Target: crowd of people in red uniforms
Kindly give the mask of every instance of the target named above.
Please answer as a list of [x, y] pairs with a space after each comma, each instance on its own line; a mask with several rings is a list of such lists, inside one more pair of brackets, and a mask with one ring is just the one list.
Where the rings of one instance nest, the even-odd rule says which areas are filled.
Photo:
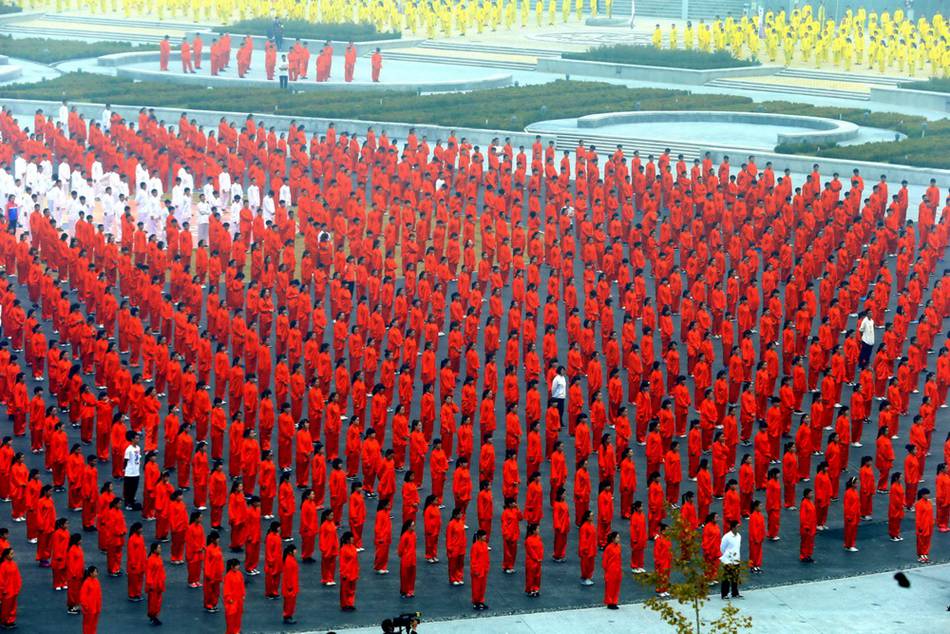
[[[312, 53], [307, 43], [297, 39], [285, 55], [288, 79], [292, 82], [307, 79]], [[212, 40], [209, 49], [210, 75], [216, 76], [230, 66], [232, 51], [231, 35], [226, 33]], [[201, 70], [204, 43], [199, 33], [190, 41], [186, 38], [180, 42], [179, 55], [183, 73], [194, 74]], [[316, 54], [314, 66], [314, 77], [317, 82], [327, 82], [331, 77], [334, 49], [331, 41], [327, 41]], [[251, 68], [254, 49], [254, 39], [246, 34], [234, 54], [237, 62], [237, 75], [243, 79]], [[267, 80], [275, 80], [275, 73], [279, 68], [278, 59], [279, 49], [269, 38], [264, 45], [264, 67]], [[351, 40], [344, 49], [344, 82], [353, 82], [357, 58], [357, 48]], [[166, 35], [160, 42], [159, 69], [168, 72], [172, 53], [172, 43]], [[377, 47], [370, 56], [371, 80], [378, 83], [382, 64], [381, 50]]]
[[[320, 563], [320, 583], [339, 586], [341, 610], [354, 610], [363, 548], [373, 547], [373, 571], [387, 574], [395, 540], [402, 597], [413, 598], [418, 555], [435, 565], [443, 541], [450, 585], [470, 583], [474, 608], [485, 609], [488, 572], [498, 557], [487, 545], [500, 520], [503, 571], [513, 574], [522, 544], [526, 594], [539, 596], [546, 554], [563, 563], [574, 541], [582, 584], [592, 585], [600, 549], [606, 605], [620, 603], [623, 525], [629, 525], [629, 568], [641, 572], [651, 540], [656, 571], [668, 573], [672, 554], [663, 521], [671, 504], [700, 532], [710, 577], [717, 575], [721, 524], [748, 519], [750, 568], [761, 571], [764, 541], [779, 537], [782, 509], [800, 512], [800, 560], [812, 562], [816, 533], [826, 528], [830, 505], [842, 498], [846, 548], [855, 549], [858, 525], [873, 514], [874, 493], [888, 493], [889, 536], [900, 540], [904, 511], [913, 510], [918, 557], [926, 562], [933, 530], [950, 531], [950, 436], [939, 467], [927, 460], [950, 381], [950, 346], [938, 337], [950, 308], [950, 276], [938, 270], [950, 236], [950, 213], [934, 184], [923, 197], [917, 222], [906, 222], [906, 188], [889, 197], [885, 179], [867, 189], [857, 172], [846, 185], [815, 170], [799, 186], [750, 160], [739, 167], [611, 154], [602, 171], [595, 148], [577, 147], [574, 163], [537, 143], [527, 150], [493, 144], [484, 151], [454, 137], [432, 147], [412, 133], [401, 147], [371, 129], [362, 141], [332, 129], [308, 139], [300, 127], [278, 137], [248, 116], [238, 134], [223, 120], [217, 138], [192, 126], [164, 127], [145, 111], [134, 124], [115, 115], [109, 132], [68, 138], [38, 115], [33, 133], [0, 112], [0, 163], [50, 156], [84, 166], [99, 156], [133, 178], [139, 163], [168, 181], [184, 165], [200, 182], [225, 169], [272, 192], [289, 185], [297, 205], [277, 204], [272, 220], [244, 206], [234, 222], [224, 209], [212, 216], [207, 242], [168, 215], [163, 238], [147, 235], [128, 209], [118, 236], [105, 235], [84, 215], [67, 236], [38, 203], [20, 237], [0, 232], [2, 329], [0, 394], [13, 428], [0, 446], [0, 494], [36, 546], [36, 557], [92, 633], [102, 608], [98, 571], [85, 565], [83, 537], [61, 513], [73, 510], [107, 557], [107, 575], [127, 575], [129, 599], [147, 599], [149, 619], [159, 622], [167, 563], [186, 566], [189, 586], [202, 589], [202, 606], [213, 613], [223, 601], [228, 633], [241, 631], [245, 574], [265, 574], [265, 596], [284, 599], [283, 619], [293, 622], [300, 564]], [[20, 581], [13, 552], [0, 543], [0, 621], [14, 624]], [[127, 449], [142, 441], [142, 501], [118, 498], [110, 477], [122, 478]], [[867, 423], [877, 430], [874, 451], [851, 476]], [[863, 355], [864, 320], [873, 320], [882, 342]], [[154, 544], [146, 551], [144, 522], [154, 523]], [[367, 529], [367, 499], [376, 499], [371, 536]], [[44, 468], [27, 468], [27, 451], [42, 457]], [[935, 504], [920, 482], [933, 477]], [[679, 492], [684, 479], [696, 482], [695, 491]], [[224, 560], [225, 547], [245, 558]]]

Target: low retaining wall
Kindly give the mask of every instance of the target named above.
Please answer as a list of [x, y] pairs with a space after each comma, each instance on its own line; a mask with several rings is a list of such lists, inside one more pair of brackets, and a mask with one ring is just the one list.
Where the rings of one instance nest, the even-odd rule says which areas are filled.
[[944, 93], [911, 89], [897, 88], [886, 88], [870, 87], [870, 102], [881, 103], [934, 110], [945, 112], [950, 112], [950, 93]]
[[782, 70], [783, 66], [773, 65], [765, 65], [736, 68], [699, 70], [593, 61], [555, 58], [542, 58], [538, 60], [536, 71], [541, 72], [587, 76], [606, 77], [671, 84], [694, 85], [702, 85], [715, 79], [773, 75]]
[[[461, 80], [406, 82], [331, 82], [299, 81], [291, 83], [293, 91], [327, 91], [331, 90], [356, 91], [442, 92], [465, 91], [493, 88], [506, 87], [512, 84], [512, 76], [508, 74], [496, 74], [479, 79]], [[146, 82], [154, 82], [206, 87], [247, 88], [276, 88], [278, 84], [277, 80], [269, 81], [265, 79], [247, 79], [199, 74], [183, 74], [122, 67], [117, 67], [116, 76]]]
[[807, 142], [816, 143], [834, 143], [854, 138], [858, 135], [859, 127], [854, 123], [817, 117], [778, 114], [720, 111], [633, 111], [590, 115], [578, 118], [577, 123], [578, 128], [594, 128], [629, 123], [652, 122], [691, 122], [734, 123], [756, 125], [781, 125], [808, 128], [801, 132], [779, 133], [778, 144]]
[[0, 66], [0, 82], [5, 82], [14, 80], [20, 78], [22, 75], [22, 71], [21, 67], [14, 65], [10, 65], [8, 61]]

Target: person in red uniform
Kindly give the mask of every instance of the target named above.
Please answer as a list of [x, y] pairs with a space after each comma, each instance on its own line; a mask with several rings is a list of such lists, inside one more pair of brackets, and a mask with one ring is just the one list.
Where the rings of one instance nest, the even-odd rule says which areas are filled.
[[283, 599], [283, 622], [286, 624], [292, 624], [296, 623], [294, 616], [296, 606], [297, 596], [299, 592], [299, 565], [296, 558], [296, 547], [292, 544], [284, 548], [282, 568], [282, 579], [281, 592]]
[[217, 531], [211, 531], [208, 535], [204, 555], [204, 579], [203, 586], [204, 608], [208, 613], [215, 613], [219, 611], [218, 604], [221, 586], [225, 572], [223, 556], [220, 546], [220, 538]]
[[80, 602], [82, 613], [82, 628], [83, 634], [97, 634], [98, 622], [102, 609], [102, 593], [97, 566], [90, 566], [86, 569], [80, 593]]
[[619, 609], [620, 591], [622, 576], [622, 558], [619, 532], [613, 531], [608, 535], [607, 544], [603, 552], [602, 565], [604, 573], [604, 603], [608, 609], [614, 610]]
[[413, 519], [407, 519], [403, 524], [397, 550], [400, 561], [400, 594], [402, 598], [410, 598], [414, 597], [415, 584], [417, 568], [417, 561], [415, 523]]
[[0, 555], [0, 625], [6, 629], [13, 629], [16, 625], [18, 598], [22, 588], [22, 578], [17, 564], [14, 558], [14, 550], [7, 546]]
[[471, 550], [470, 572], [472, 588], [472, 604], [474, 610], [484, 610], [488, 609], [485, 599], [487, 580], [490, 564], [487, 533], [479, 528], [475, 533]]
[[162, 548], [160, 543], [156, 542], [151, 544], [146, 567], [146, 591], [148, 596], [147, 615], [152, 625], [159, 626], [163, 623], [159, 618], [161, 610], [163, 597], [166, 587], [166, 574], [162, 557]]
[[804, 563], [814, 563], [813, 555], [814, 551], [814, 542], [817, 526], [817, 522], [815, 508], [812, 498], [812, 491], [809, 487], [803, 490], [803, 496], [799, 506], [800, 546], [800, 561]]
[[142, 523], [136, 522], [130, 527], [127, 545], [127, 555], [126, 568], [128, 595], [129, 601], [136, 602], [144, 600], [142, 594], [146, 571], [147, 556], [143, 533]]
[[374, 83], [378, 83], [382, 65], [382, 56], [379, 48], [377, 46], [371, 57], [371, 66], [372, 80]]
[[669, 587], [669, 580], [672, 563], [672, 546], [670, 540], [665, 533], [667, 526], [664, 522], [660, 522], [657, 528], [658, 531], [654, 539], [654, 562], [655, 572], [658, 578], [656, 586], [656, 592], [658, 596], [662, 598], [670, 596], [668, 591]]
[[346, 530], [340, 538], [340, 606], [342, 611], [347, 612], [355, 611], [356, 584], [359, 578], [359, 564], [356, 547], [353, 543], [353, 534]]
[[226, 634], [240, 634], [244, 608], [244, 603], [246, 594], [244, 576], [241, 570], [241, 563], [236, 557], [227, 561], [227, 571], [224, 578], [223, 587], [223, 597], [226, 625]]
[[168, 71], [168, 67], [171, 51], [169, 36], [165, 35], [160, 43], [160, 71]]
[[544, 547], [540, 535], [539, 525], [535, 524], [530, 524], [526, 530], [525, 547], [525, 592], [529, 597], [536, 598], [540, 596], [540, 591], [542, 571], [542, 564], [544, 557]]
[[915, 519], [916, 549], [919, 563], [929, 563], [929, 553], [934, 525], [933, 505], [930, 501], [929, 496], [930, 492], [928, 488], [922, 488], [918, 491], [917, 500], [914, 507]]

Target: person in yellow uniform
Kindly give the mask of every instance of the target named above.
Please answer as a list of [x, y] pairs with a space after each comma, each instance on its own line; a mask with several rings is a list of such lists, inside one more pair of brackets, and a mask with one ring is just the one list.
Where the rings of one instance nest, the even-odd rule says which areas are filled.
[[683, 32], [684, 49], [690, 50], [693, 48], [694, 38], [694, 30], [691, 21], [687, 21], [686, 25]]
[[656, 24], [656, 26], [651, 39], [653, 46], [658, 49], [662, 48], [663, 35], [662, 30], [660, 24]]
[[671, 26], [669, 33], [669, 49], [678, 49], [678, 35], [677, 28], [675, 22]]

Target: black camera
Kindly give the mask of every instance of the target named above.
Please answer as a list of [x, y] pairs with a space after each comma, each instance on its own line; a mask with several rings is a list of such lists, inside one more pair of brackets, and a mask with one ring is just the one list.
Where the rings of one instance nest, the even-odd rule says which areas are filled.
[[413, 612], [409, 613], [403, 613], [390, 619], [385, 619], [381, 625], [384, 633], [390, 633], [394, 634], [402, 632], [409, 634], [415, 631], [416, 626], [421, 622], [422, 612]]

